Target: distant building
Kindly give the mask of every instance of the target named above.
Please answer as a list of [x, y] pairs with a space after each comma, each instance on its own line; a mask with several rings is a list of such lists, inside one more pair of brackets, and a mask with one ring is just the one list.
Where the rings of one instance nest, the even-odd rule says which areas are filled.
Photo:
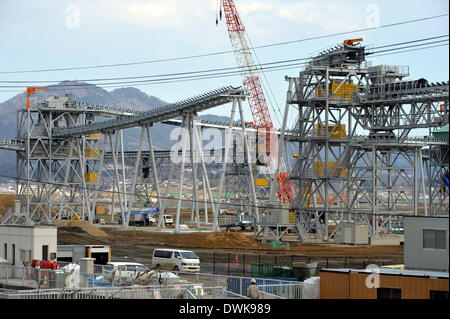
[[57, 245], [57, 262], [80, 263], [80, 258], [95, 258], [94, 264], [103, 265], [111, 261], [111, 249], [109, 246], [99, 245]]

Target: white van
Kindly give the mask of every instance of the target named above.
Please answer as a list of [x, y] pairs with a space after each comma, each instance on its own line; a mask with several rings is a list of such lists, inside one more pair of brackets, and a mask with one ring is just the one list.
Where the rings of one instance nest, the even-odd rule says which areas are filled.
[[173, 216], [171, 215], [163, 215], [164, 223], [170, 225], [174, 224], [173, 223]]
[[152, 266], [161, 269], [165, 269], [177, 271], [194, 272], [200, 272], [200, 261], [198, 256], [194, 252], [185, 250], [165, 249], [155, 249], [153, 253], [152, 262]]

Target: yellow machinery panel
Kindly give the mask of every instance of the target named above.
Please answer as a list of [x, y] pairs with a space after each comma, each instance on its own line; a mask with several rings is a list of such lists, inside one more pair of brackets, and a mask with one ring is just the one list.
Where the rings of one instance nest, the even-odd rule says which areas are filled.
[[[344, 124], [340, 124], [338, 125], [328, 125], [328, 134], [330, 138], [337, 139], [345, 139], [346, 137], [346, 128]], [[317, 124], [316, 126], [317, 132], [317, 136], [324, 136], [325, 130], [325, 125], [321, 124]]]
[[306, 189], [304, 193], [304, 198], [306, 202], [306, 207], [310, 207], [310, 206], [312, 203], [311, 194], [311, 190], [306, 191]]
[[269, 182], [268, 184], [268, 179], [266, 178], [257, 178], [253, 181], [255, 181], [255, 186], [268, 186]]
[[[328, 95], [333, 99], [337, 99], [344, 100], [353, 101], [353, 93], [356, 92], [356, 87], [357, 86], [352, 83], [343, 83], [341, 86], [341, 83], [337, 82], [333, 82], [329, 84], [328, 91]], [[321, 86], [316, 88], [317, 97], [321, 98], [324, 97], [323, 91], [325, 90], [324, 86]], [[332, 97], [333, 92], [338, 88], [339, 86], [339, 88]]]
[[[335, 177], [346, 177], [346, 170], [342, 163], [340, 162], [332, 162], [328, 162], [328, 174]], [[322, 176], [325, 175], [325, 163], [323, 162], [314, 162], [314, 175], [318, 176]]]
[[88, 172], [90, 173], [85, 173], [85, 182], [88, 183], [96, 183], [97, 179], [98, 173]]
[[305, 190], [303, 194], [304, 201], [306, 202], [306, 207], [310, 207], [311, 203], [312, 205], [312, 201], [311, 194], [312, 194], [310, 186], [310, 181], [306, 181], [305, 184]]
[[89, 148], [85, 149], [85, 157], [88, 158], [99, 158], [100, 150], [101, 149], [96, 149]]
[[93, 134], [86, 136], [86, 138], [91, 139], [98, 139], [102, 136], [101, 135], [100, 133], [96, 133], [98, 134]]
[[294, 224], [296, 223], [296, 218], [297, 210], [289, 210], [289, 223]]
[[[100, 156], [100, 149], [87, 148], [84, 153], [86, 158], [97, 158], [97, 160]], [[72, 151], [72, 156], [78, 156], [78, 150], [75, 148], [73, 148]]]

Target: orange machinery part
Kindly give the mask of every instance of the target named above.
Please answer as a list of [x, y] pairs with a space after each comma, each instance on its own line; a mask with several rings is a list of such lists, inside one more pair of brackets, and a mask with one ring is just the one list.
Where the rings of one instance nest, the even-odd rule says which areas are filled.
[[359, 42], [363, 41], [363, 38], [358, 38], [356, 39], [350, 39], [344, 40], [344, 46], [352, 46], [355, 42]]
[[48, 87], [27, 87], [27, 101], [26, 108], [29, 109], [30, 109], [30, 96], [31, 94], [35, 94], [35, 91], [39, 89], [44, 90], [44, 89], [48, 89]]

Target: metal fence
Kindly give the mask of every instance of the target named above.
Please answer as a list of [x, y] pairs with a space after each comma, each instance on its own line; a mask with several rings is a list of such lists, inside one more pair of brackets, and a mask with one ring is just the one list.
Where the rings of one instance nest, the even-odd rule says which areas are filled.
[[258, 286], [261, 298], [268, 299], [319, 299], [319, 293], [320, 285], [313, 283], [292, 283], [280, 285], [262, 285]]
[[233, 299], [239, 297], [237, 294], [229, 293], [221, 287], [195, 287], [191, 285], [180, 285], [182, 286], [160, 287], [118, 287], [96, 288], [63, 289], [31, 290], [22, 290], [0, 289], [0, 299], [217, 299], [226, 298], [230, 295]]
[[270, 278], [256, 278], [233, 276], [210, 274], [205, 274], [201, 273], [195, 274], [183, 272], [174, 272], [182, 279], [194, 283], [201, 283], [207, 286], [224, 286], [226, 291], [234, 293], [243, 296], [247, 296], [247, 290], [251, 283], [251, 279], [255, 279], [260, 292], [261, 298], [266, 299], [315, 299], [319, 298], [319, 284], [313, 284], [300, 282], [293, 280], [289, 280]]
[[4, 287], [9, 287], [35, 289], [60, 288], [64, 287], [66, 279], [69, 274], [62, 271], [58, 271], [35, 268], [15, 266], [4, 264], [0, 264], [0, 285]]
[[[226, 253], [214, 252], [210, 253], [196, 252], [201, 261], [201, 273], [207, 273], [234, 276], [274, 277], [295, 278], [302, 281], [313, 275], [309, 266], [313, 264], [317, 263], [316, 273], [323, 268], [344, 268], [365, 269], [367, 265], [372, 264], [383, 265], [403, 263], [403, 255], [396, 258], [384, 258], [370, 259], [351, 257], [319, 257], [300, 256], [290, 255], [277, 255], [274, 249], [274, 254], [266, 254], [262, 255], [239, 253]], [[276, 268], [274, 273], [268, 273], [264, 271], [264, 267], [271, 265]], [[280, 273], [281, 268], [290, 267], [292, 274], [286, 275], [284, 271]], [[259, 243], [270, 248], [270, 242]], [[284, 242], [281, 248], [286, 248], [286, 244]]]
[[[0, 298], [67, 299], [104, 299], [108, 298], [135, 299], [208, 298], [212, 299], [225, 298], [246, 298], [248, 288], [251, 281], [251, 277], [230, 276], [224, 275], [182, 272], [171, 272], [172, 276], [161, 277], [162, 273], [158, 273], [150, 280], [139, 282], [132, 277], [123, 277], [120, 272], [113, 279], [109, 277], [103, 266], [99, 265], [94, 266], [95, 273], [91, 274], [77, 273], [73, 272], [74, 267], [65, 269], [56, 270], [48, 270], [36, 268], [19, 267], [5, 264], [0, 266], [0, 287], [4, 287], [0, 294]], [[268, 299], [300, 299], [305, 297], [303, 291], [306, 284], [294, 281], [270, 278], [255, 278], [261, 293], [261, 298]], [[79, 281], [75, 286], [68, 283], [75, 277]], [[61, 263], [63, 268], [65, 263]]]

